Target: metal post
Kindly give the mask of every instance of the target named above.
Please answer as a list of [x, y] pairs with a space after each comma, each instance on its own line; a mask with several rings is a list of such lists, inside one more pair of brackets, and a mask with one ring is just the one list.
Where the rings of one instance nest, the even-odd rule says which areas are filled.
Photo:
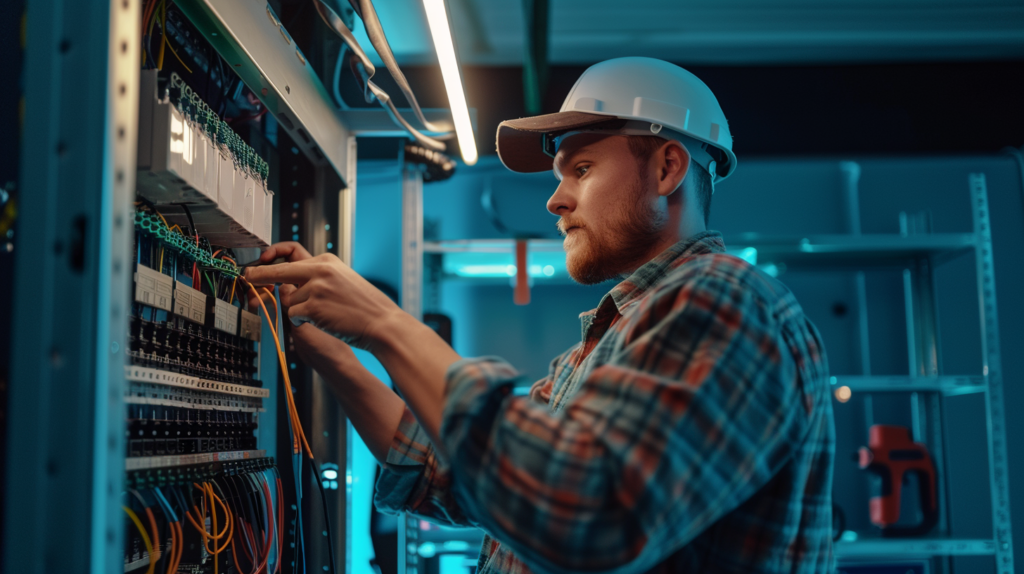
[[414, 167], [403, 167], [402, 176], [402, 200], [403, 204], [402, 217], [403, 222], [402, 229], [403, 248], [402, 253], [402, 266], [403, 272], [401, 302], [403, 309], [418, 320], [422, 319], [423, 230], [422, 174]]
[[[348, 475], [349, 443], [348, 422], [338, 403], [320, 374], [309, 368], [308, 373], [310, 404], [309, 442], [318, 463], [317, 473], [304, 487], [304, 512], [309, 511], [309, 531], [306, 536], [311, 565], [315, 571], [329, 571], [329, 544], [333, 544], [337, 574], [347, 572], [350, 510], [347, 484], [344, 477]], [[340, 226], [339, 218], [345, 210], [346, 189], [334, 170], [327, 166], [316, 166], [313, 193], [307, 210], [304, 242], [314, 256], [329, 252], [339, 252], [344, 244], [349, 250], [352, 244], [348, 226]], [[330, 482], [324, 490], [326, 496], [332, 530], [332, 539], [325, 538], [326, 526], [320, 509], [319, 490], [315, 481], [323, 481], [322, 473], [325, 468], [338, 471], [338, 480]], [[332, 245], [331, 239], [335, 234], [338, 238], [337, 245]], [[349, 181], [355, 181], [350, 174]]]
[[342, 261], [351, 267], [353, 263], [355, 228], [355, 221], [357, 169], [357, 140], [356, 136], [349, 136], [348, 143], [346, 185], [340, 193], [339, 200], [337, 247], [336, 253]]
[[[402, 173], [402, 279], [401, 300], [402, 308], [418, 320], [422, 320], [423, 244], [423, 209], [422, 174], [413, 166], [405, 166], [403, 153], [398, 160]], [[419, 574], [419, 557], [416, 551], [416, 542], [418, 538], [417, 522], [415, 518], [403, 513], [398, 529], [398, 574]]]
[[[57, 572], [109, 573], [123, 570], [123, 515], [120, 509], [124, 470], [124, 348], [131, 265], [132, 207], [136, 162], [139, 68], [139, 1], [71, 2], [33, 0], [28, 4], [25, 90], [26, 114], [20, 169], [21, 222], [16, 273], [12, 353], [6, 493], [4, 572], [27, 574]], [[76, 536], [52, 536], [49, 529], [56, 524]]]
[[985, 173], [976, 173], [969, 176], [976, 239], [975, 255], [978, 286], [982, 341], [983, 375], [987, 379], [986, 403], [993, 528], [993, 535], [996, 545], [997, 574], [1010, 574], [1014, 571], [1007, 462], [1004, 400], [995, 286], [994, 262]]
[[[857, 271], [854, 277], [857, 302], [859, 349], [862, 376], [867, 377], [871, 376], [870, 343], [866, 281], [866, 275], [864, 271]], [[857, 236], [861, 235], [861, 226], [859, 192], [859, 183], [861, 172], [861, 167], [856, 161], [843, 161], [838, 164], [843, 176], [843, 188], [847, 206], [847, 215], [849, 234]], [[869, 429], [874, 423], [873, 396], [869, 392], [863, 396], [863, 404], [865, 428]]]

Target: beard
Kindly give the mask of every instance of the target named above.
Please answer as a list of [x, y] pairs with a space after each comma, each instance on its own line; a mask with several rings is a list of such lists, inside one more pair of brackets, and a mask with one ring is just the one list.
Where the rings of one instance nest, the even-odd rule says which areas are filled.
[[638, 172], [636, 180], [628, 191], [631, 201], [626, 202], [625, 211], [619, 220], [606, 228], [599, 230], [562, 218], [557, 223], [558, 231], [573, 243], [565, 249], [567, 270], [573, 280], [583, 285], [592, 285], [623, 276], [633, 271], [645, 262], [650, 251], [658, 242], [660, 233], [667, 219], [667, 214], [645, 198], [645, 183]]

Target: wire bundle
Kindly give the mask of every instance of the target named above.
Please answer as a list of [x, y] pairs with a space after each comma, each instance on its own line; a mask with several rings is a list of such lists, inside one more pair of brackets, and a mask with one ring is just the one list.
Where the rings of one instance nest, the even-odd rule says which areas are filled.
[[[150, 68], [163, 69], [165, 47], [170, 49], [172, 53], [185, 69], [191, 73], [191, 69], [187, 66], [168, 41], [167, 30], [167, 5], [169, 0], [146, 0], [142, 13], [142, 36], [143, 66]], [[161, 41], [158, 53], [155, 60], [152, 53], [151, 43], [154, 26], [159, 19], [161, 26]], [[159, 10], [160, 16], [156, 15]]]
[[[302, 454], [308, 455], [313, 480], [319, 489], [326, 529], [329, 537], [328, 547], [332, 573], [337, 572], [336, 568], [328, 507], [319, 469], [302, 428], [294, 398], [287, 363], [279, 335], [281, 318], [279, 298], [266, 287], [260, 287], [259, 291], [250, 283], [243, 278], [240, 278], [259, 302], [266, 318], [277, 349], [287, 406], [289, 411], [290, 429], [293, 442], [293, 471], [295, 478], [297, 504], [296, 534], [299, 540], [296, 548], [300, 550], [303, 546], [301, 526], [302, 474]], [[270, 321], [270, 314], [263, 298], [264, 295], [274, 302], [274, 321]]]
[[[157, 563], [164, 558], [168, 574], [176, 573], [181, 563], [185, 542], [180, 516], [184, 516], [203, 541], [203, 548], [213, 560], [215, 574], [219, 572], [221, 558], [229, 549], [236, 572], [254, 574], [270, 574], [270, 563], [274, 565], [274, 574], [280, 571], [283, 543], [283, 486], [275, 468], [271, 470], [238, 475], [227, 475], [205, 482], [195, 482], [190, 487], [172, 486], [139, 492], [135, 490], [128, 491], [139, 502], [140, 512], [126, 506], [122, 507], [139, 532], [149, 557], [149, 565], [146, 574], [155, 574]], [[160, 536], [152, 506], [158, 506], [164, 516], [170, 534], [170, 544], [164, 553], [159, 550]], [[148, 520], [148, 528], [140, 516], [141, 512]], [[241, 561], [237, 546], [242, 546]], [[197, 503], [195, 492], [201, 494]], [[147, 495], [155, 502], [150, 505]], [[210, 530], [206, 525], [209, 517]]]

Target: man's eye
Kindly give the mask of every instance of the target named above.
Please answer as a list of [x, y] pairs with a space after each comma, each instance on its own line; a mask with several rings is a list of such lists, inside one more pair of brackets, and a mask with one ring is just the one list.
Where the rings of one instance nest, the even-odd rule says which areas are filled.
[[576, 171], [579, 177], [581, 177], [585, 175], [589, 169], [589, 166], [580, 166], [576, 168]]

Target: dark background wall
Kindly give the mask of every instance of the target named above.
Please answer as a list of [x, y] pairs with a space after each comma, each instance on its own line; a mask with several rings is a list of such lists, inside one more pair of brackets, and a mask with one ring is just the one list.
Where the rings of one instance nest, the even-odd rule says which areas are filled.
[[[703, 80], [716, 94], [729, 120], [739, 157], [850, 154], [864, 155], [984, 152], [1024, 144], [1024, 61], [822, 66], [701, 67], [683, 65]], [[478, 148], [481, 154], [494, 154], [494, 135], [499, 121], [524, 116], [522, 69], [517, 67], [465, 67], [464, 78], [470, 108], [476, 108]], [[447, 103], [439, 71], [426, 67], [409, 67], [404, 70], [424, 107], [446, 107]], [[543, 112], [557, 112], [570, 89], [585, 67], [552, 67]], [[361, 157], [392, 157], [392, 147], [378, 142], [386, 151], [378, 152], [373, 144], [361, 147]], [[380, 77], [380, 82], [390, 93], [399, 94], [388, 77]], [[346, 102], [358, 102], [358, 94], [344, 91]]]

